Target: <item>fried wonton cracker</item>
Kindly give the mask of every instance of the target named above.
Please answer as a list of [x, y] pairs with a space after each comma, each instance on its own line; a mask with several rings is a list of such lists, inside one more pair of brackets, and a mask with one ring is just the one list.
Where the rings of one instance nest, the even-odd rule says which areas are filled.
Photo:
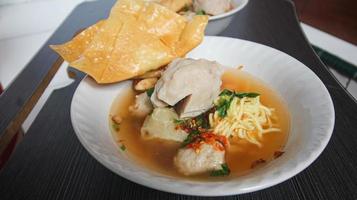
[[86, 29], [80, 33], [74, 38], [70, 41], [66, 43], [59, 45], [50, 45], [50, 47], [63, 57], [63, 59], [70, 63], [78, 59], [79, 59], [82, 54], [92, 41], [94, 36], [104, 23], [104, 21], [102, 20], [91, 26]]
[[68, 42], [61, 45], [51, 45], [51, 48], [61, 55], [70, 65], [88, 74], [92, 77], [99, 83], [111, 83], [129, 79], [143, 74], [151, 70], [155, 70], [167, 64], [177, 57], [183, 56], [189, 51], [195, 47], [202, 41], [204, 34], [204, 30], [208, 20], [207, 16], [196, 16], [192, 21], [188, 21], [183, 17], [159, 4], [146, 2], [142, 0], [120, 0], [114, 5], [108, 18], [95, 24], [88, 28]]

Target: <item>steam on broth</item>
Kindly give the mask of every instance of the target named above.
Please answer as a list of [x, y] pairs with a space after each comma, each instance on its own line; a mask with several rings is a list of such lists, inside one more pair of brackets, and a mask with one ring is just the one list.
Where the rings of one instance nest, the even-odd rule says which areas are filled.
[[[127, 152], [137, 162], [142, 165], [151, 169], [170, 176], [194, 179], [204, 179], [215, 180], [228, 179], [246, 174], [250, 172], [255, 168], [281, 155], [289, 133], [289, 114], [286, 106], [282, 99], [279, 95], [263, 82], [249, 74], [240, 70], [228, 70], [222, 76], [222, 82], [221, 89], [228, 89], [234, 91], [260, 93], [260, 102], [264, 105], [270, 108], [274, 108], [275, 124], [280, 130], [265, 134], [260, 141], [262, 146], [260, 146], [241, 139], [237, 139], [231, 142], [230, 147], [226, 149], [225, 158], [225, 164], [230, 168], [230, 175], [219, 178], [210, 176], [208, 172], [186, 176], [179, 172], [173, 161], [177, 153], [178, 149], [182, 148], [182, 144], [178, 142], [160, 139], [152, 139], [148, 140], [141, 137], [141, 129], [146, 116], [137, 117], [130, 114], [129, 108], [135, 100], [136, 92], [130, 89], [113, 103], [111, 111], [111, 116], [121, 116], [120, 128], [113, 128], [112, 133], [119, 146]], [[109, 123], [113, 123], [111, 119]]]

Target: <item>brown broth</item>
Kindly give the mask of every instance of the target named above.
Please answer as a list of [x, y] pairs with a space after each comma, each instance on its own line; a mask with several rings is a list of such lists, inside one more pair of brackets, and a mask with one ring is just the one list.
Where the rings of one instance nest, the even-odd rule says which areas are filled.
[[[276, 109], [277, 122], [282, 131], [269, 133], [265, 134], [261, 141], [262, 147], [251, 144], [242, 140], [236, 141], [236, 145], [232, 144], [226, 153], [226, 162], [231, 170], [231, 175], [227, 177], [222, 177], [226, 179], [239, 176], [249, 173], [252, 169], [252, 164], [256, 161], [260, 159], [267, 161], [273, 160], [275, 151], [282, 151], [288, 137], [289, 129], [289, 114], [286, 106], [281, 97], [260, 80], [245, 72], [237, 70], [230, 70], [222, 76], [222, 89], [224, 88], [242, 92], [256, 92], [261, 94], [261, 102], [265, 105]], [[173, 159], [180, 145], [179, 143], [157, 139], [149, 140], [145, 140], [140, 137], [140, 128], [145, 118], [136, 118], [129, 115], [128, 108], [134, 101], [135, 93], [130, 89], [127, 94], [123, 95], [113, 103], [111, 114], [117, 114], [123, 117], [119, 132], [113, 131], [113, 136], [120, 145], [124, 144], [127, 152], [131, 156], [140, 164], [154, 170], [170, 176], [193, 179], [203, 179], [212, 181], [217, 180], [222, 180], [222, 178], [211, 177], [206, 174], [190, 177], [186, 177], [178, 173], [173, 163]]]

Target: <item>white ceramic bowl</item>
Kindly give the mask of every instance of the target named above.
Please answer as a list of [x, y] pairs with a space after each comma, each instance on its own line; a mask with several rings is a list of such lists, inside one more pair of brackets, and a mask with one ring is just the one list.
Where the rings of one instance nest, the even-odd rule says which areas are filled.
[[232, 5], [233, 3], [234, 8], [228, 12], [219, 15], [213, 16], [210, 17], [209, 20], [208, 24], [206, 28], [205, 33], [207, 35], [213, 35], [211, 36], [217, 35], [225, 30], [229, 25], [233, 19], [235, 14], [246, 6], [248, 2], [248, 0], [232, 0]]
[[272, 186], [288, 179], [300, 172], [311, 164], [320, 154], [327, 144], [332, 134], [334, 123], [334, 107], [327, 89], [315, 74], [303, 64], [289, 55], [275, 49], [259, 44], [243, 40], [221, 37], [205, 37], [202, 44], [188, 54], [188, 57], [215, 60], [227, 66], [233, 66], [244, 65], [244, 70], [263, 80], [279, 93], [286, 102], [291, 115], [291, 128], [290, 135], [282, 156], [249, 174], [222, 182], [209, 182], [182, 180], [167, 176], [138, 165], [135, 161], [131, 159], [127, 152], [120, 151], [111, 134], [108, 120], [108, 116], [112, 102], [121, 92], [125, 88], [130, 86], [130, 81], [108, 85], [98, 85], [90, 78], [85, 78], [78, 87], [74, 95], [71, 106], [71, 118], [74, 129], [80, 141], [93, 157], [113, 172], [132, 181], [156, 189], [176, 193], [192, 195], [214, 196], [238, 194], [250, 192], [266, 188]]

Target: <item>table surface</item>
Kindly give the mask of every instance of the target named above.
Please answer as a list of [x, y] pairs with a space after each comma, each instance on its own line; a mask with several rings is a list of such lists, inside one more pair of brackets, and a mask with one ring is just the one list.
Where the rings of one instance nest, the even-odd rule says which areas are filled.
[[[149, 199], [200, 199], [204, 197], [185, 196], [158, 191], [131, 182], [111, 172], [89, 155], [81, 145], [76, 137], [70, 121], [70, 105], [73, 94], [84, 74], [77, 72], [76, 81], [71, 85], [53, 92], [6, 166], [0, 173], [0, 199]], [[248, 6], [238, 13], [231, 26], [221, 35], [249, 40], [267, 45], [283, 51], [299, 60], [315, 72], [324, 83], [331, 94], [335, 108], [336, 116], [334, 132], [328, 145], [324, 151], [314, 163], [298, 175], [282, 183], [267, 189], [256, 192], [241, 195], [222, 197], [218, 199], [357, 199], [357, 103], [343, 88], [316, 56], [301, 30], [296, 16], [293, 4], [287, 0], [250, 0]], [[19, 77], [24, 78], [32, 74], [35, 65], [45, 66], [54, 62], [59, 57], [48, 48], [48, 44], [56, 44], [69, 40], [75, 32], [94, 23], [99, 19], [105, 18], [114, 1], [102, 0], [98, 2], [87, 2], [80, 5], [76, 8], [28, 65]], [[19, 87], [26, 93], [25, 86], [20, 87], [16, 80], [9, 89]], [[35, 87], [30, 83], [28, 87]]]

